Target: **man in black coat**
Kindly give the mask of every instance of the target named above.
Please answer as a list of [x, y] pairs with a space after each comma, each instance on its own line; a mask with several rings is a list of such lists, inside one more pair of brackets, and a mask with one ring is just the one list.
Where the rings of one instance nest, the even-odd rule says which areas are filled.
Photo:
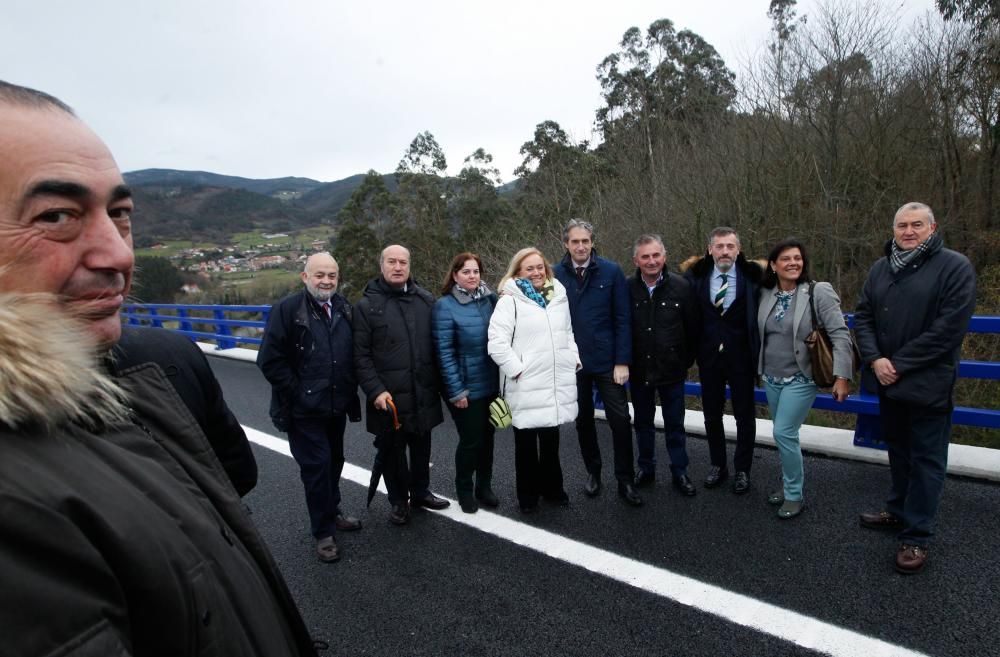
[[635, 485], [640, 487], [652, 484], [655, 479], [655, 397], [659, 394], [673, 486], [685, 496], [695, 496], [696, 489], [686, 471], [689, 461], [686, 449], [684, 384], [694, 357], [694, 339], [697, 334], [697, 312], [690, 286], [682, 276], [666, 271], [665, 248], [660, 235], [640, 235], [633, 248], [633, 261], [637, 268], [635, 275], [628, 281], [632, 323], [632, 363], [630, 381], [638, 455], [638, 469], [635, 476]]
[[[433, 342], [431, 315], [435, 298], [410, 277], [410, 253], [404, 246], [390, 245], [383, 250], [380, 257], [381, 276], [370, 281], [356, 308], [354, 339], [354, 362], [359, 383], [367, 399], [366, 422], [368, 431], [375, 435], [391, 509], [389, 519], [393, 524], [402, 525], [409, 521], [411, 507], [445, 509], [450, 503], [430, 492], [430, 467], [431, 429], [444, 421], [440, 401], [441, 382]], [[395, 406], [401, 426], [400, 430], [394, 430], [389, 401]], [[405, 457], [409, 446], [409, 465]]]
[[894, 218], [894, 238], [885, 245], [885, 255], [872, 266], [859, 299], [855, 317], [855, 328], [869, 389], [877, 387], [883, 433], [888, 444], [892, 488], [884, 510], [860, 514], [861, 526], [898, 531], [899, 543], [896, 554], [896, 569], [903, 574], [917, 573], [924, 567], [947, 468], [953, 397], [963, 339], [975, 307], [976, 281], [974, 268], [964, 255], [944, 248], [931, 208], [924, 204], [912, 202], [900, 207]]
[[339, 281], [339, 267], [331, 255], [325, 252], [310, 255], [300, 276], [306, 288], [283, 299], [271, 309], [256, 362], [272, 387], [271, 415], [277, 428], [288, 432], [290, 449], [300, 468], [318, 559], [324, 562], [338, 561], [341, 553], [335, 538], [336, 530], [347, 531], [361, 529], [361, 521], [340, 512], [340, 479], [344, 464], [344, 434], [348, 415], [361, 420], [353, 363], [352, 308], [345, 298], [336, 292]]
[[717, 226], [709, 235], [708, 254], [695, 263], [687, 273], [699, 311], [700, 328], [696, 354], [701, 382], [705, 428], [710, 450], [711, 468], [705, 480], [705, 488], [715, 488], [729, 477], [723, 419], [726, 386], [728, 382], [737, 429], [737, 445], [735, 451], [733, 493], [745, 494], [751, 485], [749, 477], [756, 437], [755, 407], [753, 398], [759, 340], [757, 320], [757, 303], [759, 284], [763, 274], [761, 266], [746, 260], [740, 249], [740, 241], [735, 229]]

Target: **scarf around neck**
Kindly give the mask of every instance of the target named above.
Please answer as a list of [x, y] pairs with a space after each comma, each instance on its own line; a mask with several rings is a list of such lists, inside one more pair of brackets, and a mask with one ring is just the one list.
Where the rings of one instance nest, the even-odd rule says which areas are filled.
[[891, 242], [891, 249], [889, 257], [890, 266], [893, 273], [897, 273], [911, 265], [919, 266], [925, 258], [927, 253], [931, 248], [940, 245], [942, 238], [935, 232], [930, 235], [926, 240], [911, 250], [905, 251], [899, 247], [894, 238]]
[[539, 291], [535, 290], [533, 286], [529, 280], [520, 278], [515, 278], [514, 281], [518, 288], [530, 299], [539, 305], [540, 307], [545, 308], [547, 304], [546, 299]]

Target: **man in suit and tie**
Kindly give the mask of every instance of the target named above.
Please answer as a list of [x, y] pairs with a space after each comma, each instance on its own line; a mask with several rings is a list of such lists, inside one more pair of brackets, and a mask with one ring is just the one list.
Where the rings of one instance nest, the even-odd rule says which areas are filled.
[[741, 495], [749, 491], [751, 469], [756, 429], [754, 401], [755, 359], [758, 352], [759, 338], [756, 319], [758, 290], [763, 271], [758, 264], [748, 261], [741, 252], [739, 236], [732, 227], [717, 227], [709, 233], [708, 252], [686, 272], [699, 310], [700, 323], [697, 356], [701, 385], [705, 427], [710, 450], [711, 467], [705, 482], [706, 488], [715, 488], [729, 477], [723, 421], [726, 385], [730, 388], [733, 411], [737, 426], [737, 445], [735, 450], [733, 492]]

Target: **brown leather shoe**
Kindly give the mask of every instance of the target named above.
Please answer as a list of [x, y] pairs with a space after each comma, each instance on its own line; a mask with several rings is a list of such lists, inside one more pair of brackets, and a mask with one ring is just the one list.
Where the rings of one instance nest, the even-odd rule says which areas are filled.
[[895, 567], [898, 572], [902, 574], [914, 574], [920, 572], [923, 568], [926, 562], [928, 555], [928, 551], [925, 547], [903, 544], [901, 544], [897, 551], [895, 563]]
[[867, 528], [893, 530], [898, 530], [903, 527], [903, 523], [900, 518], [886, 511], [882, 510], [877, 512], [868, 512], [860, 514], [859, 519], [860, 525]]
[[355, 517], [342, 515], [337, 515], [335, 521], [335, 526], [338, 531], [353, 531], [360, 530], [362, 527], [361, 521]]
[[317, 558], [324, 563], [337, 562], [340, 558], [338, 547], [332, 536], [317, 540], [316, 549]]

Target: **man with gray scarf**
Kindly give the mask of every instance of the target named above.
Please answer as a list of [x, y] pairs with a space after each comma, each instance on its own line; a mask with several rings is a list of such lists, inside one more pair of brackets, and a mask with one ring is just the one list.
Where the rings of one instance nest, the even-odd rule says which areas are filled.
[[931, 208], [922, 203], [913, 202], [903, 205], [894, 216], [894, 238], [885, 245], [885, 256], [872, 265], [854, 314], [857, 339], [865, 366], [866, 387], [878, 391], [882, 429], [889, 446], [891, 491], [884, 510], [860, 514], [860, 524], [865, 527], [897, 531], [899, 542], [895, 562], [896, 570], [904, 574], [918, 573], [925, 564], [947, 467], [953, 396], [962, 342], [976, 302], [976, 277], [972, 264], [963, 254], [944, 248]]

